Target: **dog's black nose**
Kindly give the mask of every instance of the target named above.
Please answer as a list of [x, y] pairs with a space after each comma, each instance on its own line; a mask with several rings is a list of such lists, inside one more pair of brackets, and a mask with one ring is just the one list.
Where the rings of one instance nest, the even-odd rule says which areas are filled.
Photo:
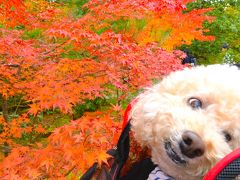
[[179, 144], [181, 152], [186, 156], [190, 158], [193, 158], [198, 157], [203, 155], [205, 150], [205, 146], [203, 141], [200, 136], [192, 131], [184, 131], [182, 135], [182, 140]]

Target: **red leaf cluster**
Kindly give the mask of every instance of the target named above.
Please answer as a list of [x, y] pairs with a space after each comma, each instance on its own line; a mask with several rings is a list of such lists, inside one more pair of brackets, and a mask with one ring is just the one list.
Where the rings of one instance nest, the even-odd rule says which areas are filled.
[[110, 111], [105, 114], [98, 112], [92, 114], [87, 114], [79, 120], [74, 121], [70, 124], [54, 130], [52, 135], [48, 139], [48, 144], [44, 149], [41, 144], [36, 149], [31, 149], [27, 147], [21, 147], [13, 149], [11, 154], [3, 162], [0, 166], [0, 176], [5, 179], [23, 179], [46, 178], [57, 178], [66, 177], [70, 173], [77, 178], [80, 172], [84, 172], [95, 162], [103, 163], [109, 157], [106, 153], [106, 150], [111, 148], [116, 144], [121, 127], [119, 123], [114, 122], [112, 117], [109, 115]]

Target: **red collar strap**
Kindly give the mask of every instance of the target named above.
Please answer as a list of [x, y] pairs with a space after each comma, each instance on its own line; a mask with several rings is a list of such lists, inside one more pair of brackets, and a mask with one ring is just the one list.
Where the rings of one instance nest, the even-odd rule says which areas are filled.
[[226, 156], [220, 161], [211, 169], [209, 171], [204, 177], [203, 180], [209, 180], [232, 179], [238, 179], [236, 178], [240, 176], [240, 148], [238, 148]]
[[138, 99], [134, 99], [130, 102], [132, 103], [129, 103], [124, 113], [123, 121], [122, 128], [123, 130], [125, 128], [128, 123], [128, 122], [130, 119], [129, 114], [132, 109], [133, 105], [136, 104], [137, 100]]

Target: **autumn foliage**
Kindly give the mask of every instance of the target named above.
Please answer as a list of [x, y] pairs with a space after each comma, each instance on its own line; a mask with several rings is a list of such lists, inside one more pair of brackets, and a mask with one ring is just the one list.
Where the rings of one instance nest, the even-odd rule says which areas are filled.
[[[121, 129], [121, 117], [123, 112], [122, 103], [129, 95], [146, 86], [151, 84], [153, 80], [159, 79], [172, 71], [183, 68], [180, 60], [186, 55], [182, 52], [174, 49], [181, 44], [190, 44], [192, 40], [213, 40], [212, 36], [205, 36], [201, 24], [206, 20], [212, 21], [211, 17], [203, 14], [211, 9], [200, 9], [187, 12], [186, 5], [192, 0], [123, 0], [119, 1], [111, 0], [100, 1], [96, 0], [91, 0], [82, 7], [86, 12], [80, 16], [74, 16], [71, 12], [73, 8], [67, 4], [50, 2], [43, 0], [16, 0], [12, 1], [0, 0], [0, 80], [3, 115], [0, 119], [1, 128], [0, 143], [12, 147], [11, 153], [1, 162], [0, 176], [9, 179], [23, 179], [73, 177], [78, 177], [94, 162], [104, 163], [107, 159], [106, 150], [113, 147], [116, 143]], [[107, 99], [111, 98], [117, 104], [106, 107], [104, 111], [99, 111], [92, 113], [87, 113], [81, 118], [54, 130], [44, 143], [35, 143], [30, 146], [22, 146], [17, 140], [24, 134], [33, 132], [44, 134], [45, 130], [42, 124], [36, 120], [36, 116], [49, 110], [55, 110], [72, 115], [74, 106], [96, 98]], [[20, 113], [18, 117], [10, 118], [7, 113], [7, 103], [14, 97], [20, 97], [20, 105], [23, 101], [27, 107]]]
[[28, 147], [22, 147], [12, 150], [12, 153], [4, 161], [2, 169], [7, 173], [3, 176], [8, 179], [30, 179], [42, 177], [49, 178], [54, 178], [65, 177], [71, 173], [78, 175], [88, 167], [89, 167], [95, 162], [100, 162], [98, 163], [106, 162], [106, 158], [110, 155], [105, 154], [106, 150], [112, 148], [116, 143], [119, 135], [120, 129], [119, 123], [113, 121], [107, 114], [103, 114], [99, 112], [92, 114], [87, 114], [80, 119], [73, 122], [69, 125], [64, 126], [53, 131], [53, 133], [49, 138], [47, 147], [43, 148], [41, 144], [37, 144], [38, 148], [33, 150]]

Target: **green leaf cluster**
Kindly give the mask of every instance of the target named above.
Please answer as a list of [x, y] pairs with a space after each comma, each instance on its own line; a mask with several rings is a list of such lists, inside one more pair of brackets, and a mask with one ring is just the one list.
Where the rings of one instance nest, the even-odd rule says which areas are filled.
[[240, 1], [232, 0], [206, 0], [202, 1], [199, 0], [194, 3], [188, 4], [188, 9], [199, 8], [212, 8], [214, 9], [210, 12], [208, 14], [217, 18], [211, 23], [205, 22], [204, 27], [209, 29], [210, 31], [205, 34], [215, 36], [215, 41], [207, 42], [193, 41], [190, 46], [185, 46], [180, 47], [183, 49], [188, 49], [192, 55], [196, 57], [200, 65], [201, 64], [205, 64], [224, 63], [228, 62], [235, 63], [240, 63]]

